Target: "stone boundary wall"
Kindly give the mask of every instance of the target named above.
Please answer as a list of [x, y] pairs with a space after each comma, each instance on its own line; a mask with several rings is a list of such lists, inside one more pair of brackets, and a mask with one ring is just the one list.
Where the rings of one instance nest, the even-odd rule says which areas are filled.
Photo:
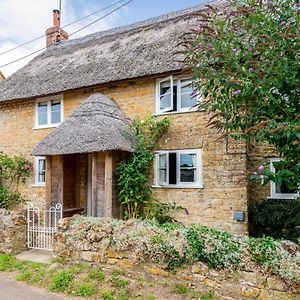
[[27, 230], [26, 217], [24, 212], [9, 211], [4, 209], [0, 209], [0, 253], [15, 254], [19, 253], [26, 249], [26, 242], [27, 238], [26, 231]]
[[66, 259], [70, 262], [78, 262], [82, 261], [95, 264], [99, 264], [102, 268], [111, 269], [124, 269], [128, 274], [142, 272], [150, 276], [161, 277], [165, 277], [172, 281], [177, 280], [182, 284], [200, 289], [204, 291], [213, 291], [215, 299], [238, 300], [242, 299], [279, 300], [300, 300], [300, 289], [289, 286], [283, 281], [273, 275], [261, 272], [257, 268], [249, 266], [238, 272], [218, 271], [210, 269], [202, 262], [197, 262], [192, 265], [186, 265], [176, 268], [176, 271], [170, 271], [160, 264], [151, 262], [147, 260], [138, 261], [136, 254], [132, 251], [119, 251], [103, 242], [111, 233], [106, 227], [104, 231], [95, 231], [95, 223], [82, 224], [74, 217], [64, 219], [60, 221], [59, 230], [55, 237], [54, 248], [54, 253], [58, 256]]

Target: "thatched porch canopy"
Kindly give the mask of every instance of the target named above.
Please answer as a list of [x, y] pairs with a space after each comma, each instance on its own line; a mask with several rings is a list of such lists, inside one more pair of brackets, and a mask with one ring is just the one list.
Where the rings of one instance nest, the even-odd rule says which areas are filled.
[[133, 151], [132, 139], [130, 136], [128, 121], [123, 113], [119, 108], [115, 102], [103, 94], [98, 93], [92, 95], [67, 119], [44, 139], [37, 146], [33, 151], [33, 155], [55, 155], [74, 154], [100, 152], [116, 150], [129, 152]]
[[114, 171], [119, 161], [129, 152], [133, 152], [133, 143], [128, 120], [114, 101], [103, 94], [97, 93], [92, 95], [68, 118], [48, 135], [45, 139], [41, 141], [33, 151], [34, 155], [46, 156], [46, 202], [49, 207], [57, 203], [63, 204], [64, 216], [71, 216], [77, 213], [85, 213], [90, 216], [101, 217], [120, 217], [120, 207], [116, 195], [116, 179], [114, 175]]

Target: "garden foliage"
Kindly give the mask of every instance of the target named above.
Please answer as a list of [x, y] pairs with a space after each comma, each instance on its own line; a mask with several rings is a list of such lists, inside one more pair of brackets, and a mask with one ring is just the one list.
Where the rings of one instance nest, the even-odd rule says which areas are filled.
[[0, 208], [8, 208], [21, 202], [25, 200], [21, 195], [18, 190], [20, 183], [24, 183], [28, 177], [32, 174], [33, 170], [33, 166], [29, 160], [22, 156], [9, 156], [4, 154], [0, 151]]
[[300, 199], [290, 200], [268, 199], [249, 208], [249, 221], [251, 225], [250, 232], [252, 236], [258, 237], [269, 236], [273, 237], [277, 239], [290, 239], [297, 243], [297, 239], [300, 238]]
[[227, 5], [222, 5], [217, 8], [208, 6], [207, 10], [201, 17], [199, 29], [189, 37], [187, 58], [192, 67], [196, 77], [195, 89], [205, 97], [202, 106], [211, 113], [209, 125], [216, 127], [228, 135], [238, 138], [243, 138], [248, 141], [267, 142], [274, 147], [284, 160], [276, 165], [279, 171], [274, 174], [266, 168], [263, 173], [251, 178], [259, 180], [264, 176], [263, 184], [270, 180], [286, 184], [290, 190], [299, 190], [300, 184], [300, 73], [300, 56], [299, 52], [300, 40], [299, 26], [300, 22], [300, 4], [295, 0], [272, 0], [268, 1], [254, 0], [233, 0]]
[[151, 189], [150, 176], [153, 164], [155, 148], [159, 139], [167, 130], [169, 128], [170, 122], [168, 118], [163, 118], [161, 121], [154, 117], [151, 117], [145, 120], [135, 119], [131, 126], [133, 131], [135, 134], [135, 147], [134, 152], [128, 160], [119, 164], [117, 170], [118, 198], [124, 209], [125, 218], [157, 218], [161, 221], [170, 220], [164, 213], [172, 208], [172, 205], [162, 204], [155, 202], [151, 195]]

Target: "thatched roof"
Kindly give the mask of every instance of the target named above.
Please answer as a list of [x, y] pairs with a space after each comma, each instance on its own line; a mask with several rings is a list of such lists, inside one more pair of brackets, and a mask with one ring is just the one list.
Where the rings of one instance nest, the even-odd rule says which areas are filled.
[[[27, 65], [5, 80], [0, 83], [0, 101], [16, 100], [48, 95], [85, 87], [98, 85], [116, 81], [156, 75], [183, 69], [183, 63], [178, 61], [183, 59], [178, 55], [174, 55], [179, 49], [178, 43], [182, 40], [182, 35], [197, 26], [199, 17], [194, 14], [206, 9], [203, 5], [131, 25], [97, 33], [78, 39], [66, 41], [48, 48], [46, 51], [36, 57]], [[218, 1], [215, 5], [221, 5]]]
[[45, 139], [41, 141], [33, 151], [33, 155], [55, 155], [64, 154], [87, 153], [115, 150], [119, 150], [133, 152], [132, 143], [130, 139], [130, 132], [126, 118], [115, 102], [106, 96], [98, 93], [92, 95], [67, 119], [49, 134]]

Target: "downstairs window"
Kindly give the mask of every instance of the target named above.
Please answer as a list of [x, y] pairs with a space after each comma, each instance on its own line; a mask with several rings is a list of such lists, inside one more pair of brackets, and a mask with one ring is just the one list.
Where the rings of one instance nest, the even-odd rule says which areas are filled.
[[[284, 183], [276, 183], [272, 181], [270, 181], [270, 194], [271, 194], [270, 198], [277, 199], [293, 199], [297, 197], [298, 195], [297, 190], [295, 189], [291, 189]], [[276, 162], [279, 162], [283, 159], [279, 158], [273, 158], [271, 159], [270, 160], [270, 170], [271, 172], [276, 173], [276, 168], [278, 171], [278, 166], [276, 166]]]
[[155, 166], [155, 186], [181, 188], [203, 188], [202, 177], [202, 171], [201, 150], [177, 150], [175, 151], [160, 151], [156, 153]]

